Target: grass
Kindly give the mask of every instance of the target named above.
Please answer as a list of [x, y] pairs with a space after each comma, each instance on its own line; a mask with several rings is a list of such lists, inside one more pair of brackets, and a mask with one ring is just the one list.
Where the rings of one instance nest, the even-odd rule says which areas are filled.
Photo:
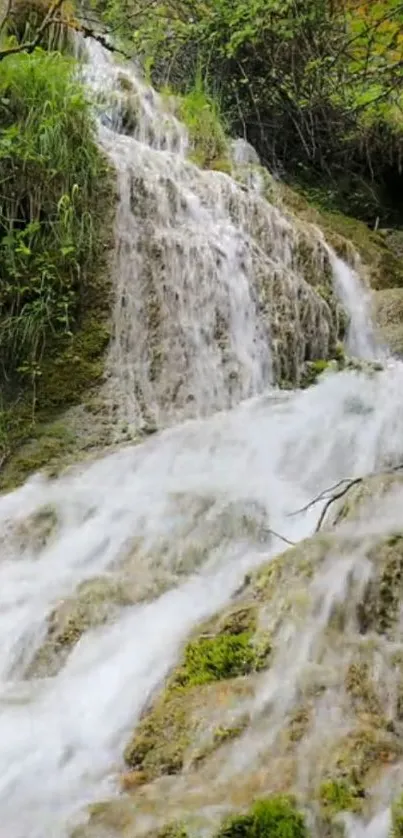
[[[208, 168], [228, 172], [232, 171], [228, 155], [228, 139], [225, 121], [220, 106], [219, 100], [207, 90], [200, 75], [195, 78], [194, 86], [185, 94], [175, 96], [177, 116], [185, 125], [188, 131], [190, 144], [190, 159], [202, 168]], [[174, 94], [171, 88], [165, 86], [162, 91], [162, 96], [171, 98]]]
[[233, 816], [224, 823], [217, 834], [217, 838], [308, 838], [308, 832], [303, 815], [298, 811], [292, 798], [280, 796], [273, 796], [256, 802], [247, 813]]
[[31, 55], [17, 55], [2, 62], [0, 69], [0, 121], [2, 128], [0, 139], [0, 326], [1, 376], [6, 384], [15, 377], [29, 379], [33, 386], [41, 374], [41, 363], [46, 350], [61, 335], [72, 336], [80, 315], [80, 304], [89, 269], [93, 270], [102, 246], [98, 229], [108, 168], [95, 143], [94, 127], [84, 90], [74, 76], [75, 63], [61, 54], [37, 50]]
[[[90, 104], [76, 74], [76, 62], [68, 56], [38, 49], [31, 55], [23, 54], [9, 57], [0, 64], [0, 384], [2, 395], [0, 410], [0, 459], [8, 461], [0, 476], [0, 490], [14, 486], [32, 470], [46, 463], [55, 450], [63, 448], [62, 440], [39, 441], [38, 429], [52, 421], [59, 411], [80, 400], [82, 392], [99, 381], [103, 370], [102, 357], [109, 339], [110, 286], [106, 271], [105, 255], [108, 243], [107, 223], [111, 220], [114, 191], [110, 170], [96, 144], [95, 129]], [[10, 455], [22, 444], [36, 437], [38, 441], [36, 450], [9, 468]]]

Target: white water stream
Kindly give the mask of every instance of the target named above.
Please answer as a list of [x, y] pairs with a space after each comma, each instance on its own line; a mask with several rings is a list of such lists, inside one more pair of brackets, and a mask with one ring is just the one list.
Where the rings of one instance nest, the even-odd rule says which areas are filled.
[[[276, 351], [272, 331], [276, 310], [290, 297], [297, 341], [302, 328], [295, 301], [304, 296], [314, 308], [313, 294], [294, 263], [293, 247], [297, 234], [289, 221], [257, 195], [244, 193], [228, 176], [201, 172], [185, 161], [186, 132], [171, 116], [164, 117], [159, 100], [128, 71], [141, 114], [133, 137], [119, 133], [119, 109], [110, 126], [100, 128], [101, 141], [118, 169], [120, 196], [117, 223], [115, 336], [109, 359], [108, 397], [117, 404], [122, 420], [136, 425], [147, 410], [153, 422], [181, 421], [140, 445], [128, 447], [51, 482], [37, 477], [0, 501], [0, 838], [62, 838], [86, 803], [112, 793], [125, 742], [147, 700], [175, 660], [190, 628], [228, 601], [250, 569], [285, 547], [270, 529], [296, 542], [313, 532], [321, 507], [291, 518], [289, 514], [340, 478], [364, 473], [403, 460], [403, 368], [398, 364], [372, 377], [354, 373], [330, 375], [308, 391], [285, 393], [269, 388]], [[46, 634], [49, 614], [84, 581], [105, 575], [109, 579], [129, 578], [139, 602], [120, 608], [110, 623], [85, 632], [59, 671], [51, 677], [27, 677], [27, 671]], [[311, 623], [294, 638], [290, 658], [284, 657], [282, 683], [268, 681], [266, 698], [283, 692], [284, 708], [291, 699], [295, 657], [309, 655], [310, 644], [333, 602], [347, 594], [343, 580], [331, 574], [317, 582], [324, 604], [313, 634]], [[333, 263], [343, 289], [342, 296], [352, 318], [350, 333], [356, 352], [366, 357], [374, 352], [368, 320], [356, 306], [362, 292], [356, 276], [342, 262]], [[164, 356], [164, 374], [154, 383], [144, 329], [145, 301], [151, 297], [147, 270], [152, 273], [152, 293], [159, 294], [164, 283], [165, 324], [158, 337]], [[253, 270], [262, 262], [276, 277], [270, 324], [260, 318]], [[88, 71], [89, 84], [117, 92], [117, 69], [95, 48]], [[50, 506], [57, 524], [45, 543], [23, 535], [31, 518]], [[251, 216], [263, 220], [257, 263], [246, 232]], [[217, 310], [225, 324], [225, 359], [211, 338]], [[316, 303], [317, 340], [326, 342], [329, 329], [326, 312]], [[386, 838], [386, 814], [368, 834], [368, 838]], [[138, 213], [129, 210], [142, 188], [147, 195]], [[326, 252], [311, 233], [319, 264]], [[351, 826], [351, 834], [361, 837], [362, 825]]]

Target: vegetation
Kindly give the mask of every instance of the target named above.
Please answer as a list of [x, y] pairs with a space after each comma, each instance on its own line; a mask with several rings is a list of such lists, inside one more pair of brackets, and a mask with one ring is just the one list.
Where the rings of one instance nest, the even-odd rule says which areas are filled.
[[401, 0], [260, 0], [175, 0], [169, 3], [145, 0], [94, 0], [106, 21], [144, 58], [155, 82], [169, 85], [181, 92], [188, 92], [200, 76], [219, 97], [232, 131], [245, 135], [256, 147], [264, 163], [283, 172], [319, 193], [323, 202], [374, 223], [379, 215], [384, 220], [400, 218], [399, 199], [401, 184], [400, 162], [403, 145], [401, 84], [403, 72], [403, 4]]
[[100, 244], [94, 216], [98, 202], [105, 166], [94, 143], [93, 129], [83, 91], [72, 77], [72, 62], [58, 54], [38, 52], [34, 54], [10, 57], [2, 66], [0, 80], [0, 118], [2, 126], [0, 149], [2, 193], [0, 199], [0, 269], [1, 273], [0, 324], [1, 375], [7, 382], [15, 371], [29, 376], [33, 382], [40, 373], [40, 365], [47, 342], [60, 334], [71, 335], [77, 321], [81, 288]]
[[319, 795], [322, 806], [326, 815], [331, 817], [343, 811], [359, 811], [362, 805], [363, 790], [351, 785], [343, 780], [328, 780], [323, 782], [320, 788]]
[[191, 146], [191, 156], [195, 163], [202, 167], [211, 168], [223, 168], [230, 171], [230, 165], [227, 159], [228, 151], [228, 144], [224, 126], [224, 122], [217, 99], [207, 93], [204, 88], [203, 80], [198, 76], [192, 89], [178, 99], [178, 115], [188, 129]]
[[261, 800], [256, 802], [246, 814], [233, 816], [223, 825], [217, 834], [217, 838], [307, 838], [308, 834], [303, 815], [298, 811], [292, 798], [278, 796]]
[[391, 838], [402, 838], [403, 834], [403, 794], [393, 803], [392, 808], [392, 823]]
[[[174, 673], [165, 690], [145, 715], [125, 751], [125, 759], [130, 768], [144, 775], [145, 780], [164, 774], [175, 774], [182, 770], [187, 749], [193, 738], [197, 724], [192, 717], [192, 701], [199, 702], [200, 688], [207, 690], [215, 683], [261, 670], [267, 663], [271, 648], [266, 638], [256, 639], [256, 624], [254, 608], [242, 608], [228, 615], [222, 624], [217, 625], [214, 621], [206, 628], [206, 632], [188, 643], [185, 647], [182, 664]], [[242, 721], [231, 729], [211, 731], [212, 741], [203, 752], [197, 751], [196, 761], [219, 747], [227, 740], [240, 735], [244, 726]]]
[[[9, 16], [2, 21], [5, 60], [0, 63], [0, 387], [2, 397], [0, 408], [0, 467], [17, 446], [34, 435], [39, 442], [7, 475], [3, 472], [0, 481], [1, 488], [13, 485], [33, 468], [39, 468], [59, 451], [72, 448], [72, 436], [46, 427], [57, 411], [77, 401], [84, 390], [96, 382], [102, 371], [101, 358], [108, 340], [109, 290], [103, 269], [110, 201], [109, 194], [113, 194], [108, 167], [95, 142], [95, 127], [84, 89], [77, 77], [75, 61], [68, 55], [39, 47], [14, 53], [12, 44], [35, 38], [47, 16], [49, 5], [41, 2], [23, 3], [9, 4]], [[46, 33], [52, 44], [57, 36], [60, 45], [63, 24]]]
[[236, 635], [226, 634], [215, 637], [200, 637], [196, 641], [189, 643], [186, 648], [184, 665], [177, 677], [177, 683], [183, 686], [193, 686], [214, 681], [246, 674], [259, 668], [260, 664], [258, 653], [252, 644], [252, 632], [243, 632]]

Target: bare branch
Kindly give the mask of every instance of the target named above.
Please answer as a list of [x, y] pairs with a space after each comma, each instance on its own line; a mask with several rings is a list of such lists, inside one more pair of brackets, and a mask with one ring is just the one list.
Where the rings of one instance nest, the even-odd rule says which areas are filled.
[[354, 486], [362, 482], [364, 478], [360, 477], [350, 481], [346, 486], [327, 500], [327, 502], [323, 508], [317, 523], [315, 530], [315, 533], [319, 531], [330, 507], [335, 501], [343, 497]]
[[344, 478], [332, 486], [324, 490], [310, 502], [303, 507], [289, 514], [289, 517], [297, 515], [307, 511], [321, 501], [326, 500], [326, 502], [319, 517], [315, 530], [315, 533], [319, 531], [330, 507], [333, 503], [346, 495], [350, 489], [359, 484], [370, 477], [375, 477], [384, 474], [391, 474], [403, 469], [403, 462], [396, 466], [376, 472], [371, 473], [355, 478]]
[[[24, 52], [29, 53], [33, 52], [35, 48], [39, 45], [42, 35], [55, 19], [54, 16], [57, 11], [61, 8], [65, 0], [55, 0], [55, 2], [50, 6], [48, 11], [38, 29], [35, 36], [32, 41], [23, 43], [16, 46], [8, 48], [4, 50], [0, 50], [0, 61], [11, 55]], [[59, 17], [56, 22], [60, 22]]]

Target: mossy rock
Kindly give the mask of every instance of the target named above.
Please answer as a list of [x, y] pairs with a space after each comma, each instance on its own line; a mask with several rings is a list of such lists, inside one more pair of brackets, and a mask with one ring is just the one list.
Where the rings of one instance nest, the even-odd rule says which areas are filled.
[[110, 278], [105, 265], [104, 270], [96, 280], [89, 281], [83, 300], [83, 316], [76, 332], [70, 337], [61, 338], [43, 360], [41, 374], [37, 384], [34, 415], [30, 390], [21, 393], [14, 402], [12, 398], [2, 415], [7, 427], [6, 441], [7, 453], [0, 475], [0, 492], [12, 489], [21, 484], [30, 474], [46, 468], [49, 474], [58, 473], [59, 469], [73, 460], [79, 451], [77, 437], [65, 414], [70, 406], [79, 405], [103, 382], [105, 353], [110, 341], [110, 322], [112, 303]]
[[349, 811], [354, 812], [360, 811], [362, 804], [362, 794], [355, 786], [350, 786], [345, 780], [327, 780], [322, 783], [319, 790], [319, 796], [320, 802], [326, 814], [333, 816], [341, 812]]
[[[260, 637], [256, 629], [255, 609], [251, 606], [234, 610], [215, 621], [209, 621], [204, 630], [186, 645], [182, 660], [171, 676], [164, 691], [146, 712], [125, 751], [125, 760], [131, 769], [143, 772], [148, 779], [165, 774], [175, 774], [182, 771], [190, 744], [195, 745], [193, 755], [187, 760], [191, 762], [200, 755], [200, 749], [197, 745], [197, 733], [208, 727], [208, 712], [205, 719], [200, 712], [217, 694], [214, 687], [224, 681], [232, 681], [259, 671], [267, 666], [271, 648], [268, 638]], [[217, 728], [211, 730], [205, 746], [211, 752], [222, 745], [225, 737], [216, 736]], [[234, 736], [236, 727], [239, 735], [244, 727], [239, 722], [231, 728]]]
[[393, 631], [397, 623], [403, 597], [403, 533], [397, 533], [387, 537], [371, 550], [368, 556], [372, 562], [375, 571], [367, 585], [361, 602], [358, 606], [357, 615], [361, 632], [366, 633], [372, 630], [387, 635]]
[[32, 554], [39, 554], [57, 534], [59, 521], [57, 510], [49, 504], [44, 506], [17, 525], [12, 536], [12, 540], [20, 551], [28, 551]]
[[374, 315], [378, 328], [380, 338], [394, 355], [403, 356], [403, 288], [390, 288], [376, 291], [373, 298], [374, 306]]
[[360, 801], [366, 797], [365, 789], [371, 786], [377, 779], [383, 768], [401, 759], [403, 748], [398, 736], [381, 728], [373, 728], [371, 724], [356, 728], [337, 743], [332, 754], [329, 759], [328, 773], [334, 782], [343, 783], [348, 789], [351, 796], [357, 799], [357, 806], [361, 808]]
[[370, 475], [351, 488], [340, 501], [335, 503], [327, 518], [328, 524], [335, 526], [343, 521], [346, 522], [358, 519], [369, 503], [374, 505], [383, 498], [391, 491], [398, 488], [403, 485], [403, 472], [395, 471], [397, 472], [386, 472], [374, 475]]
[[36, 653], [26, 673], [26, 677], [43, 677], [57, 674], [63, 665], [68, 656], [83, 634], [88, 630], [102, 625], [118, 616], [122, 607], [132, 605], [135, 600], [134, 590], [124, 581], [120, 581], [106, 576], [87, 580], [79, 585], [74, 596], [68, 597], [59, 604], [49, 616], [47, 633], [43, 643]]
[[342, 259], [350, 263], [354, 263], [354, 251], [357, 251], [366, 267], [372, 289], [403, 287], [403, 261], [394, 244], [384, 235], [380, 232], [371, 230], [365, 223], [357, 219], [339, 212], [333, 212], [312, 204], [302, 193], [285, 184], [277, 183], [277, 200], [298, 217], [315, 224], [322, 230], [328, 242]]

